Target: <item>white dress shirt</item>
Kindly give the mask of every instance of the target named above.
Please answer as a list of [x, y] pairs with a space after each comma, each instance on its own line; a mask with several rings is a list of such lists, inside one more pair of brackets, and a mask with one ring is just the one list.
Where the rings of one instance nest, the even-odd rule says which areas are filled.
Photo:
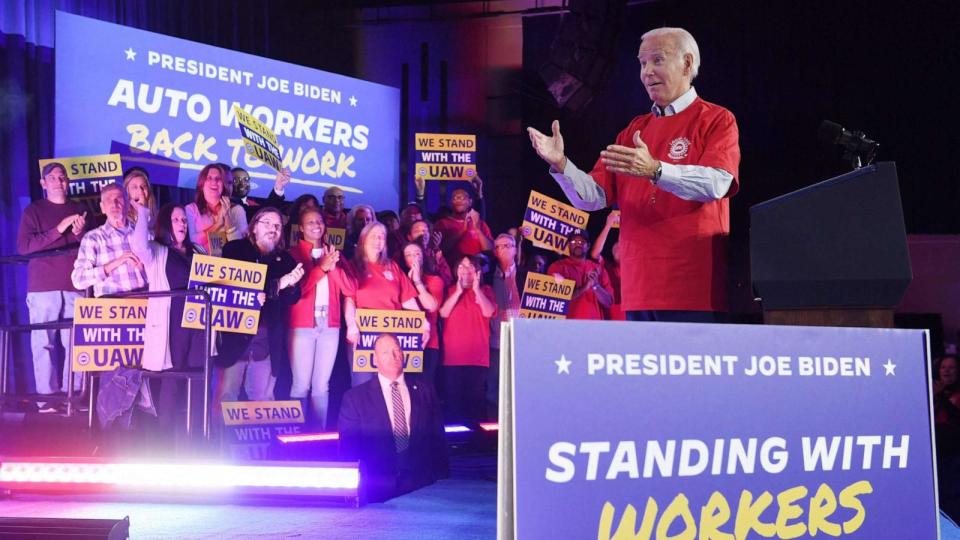
[[[403, 403], [404, 412], [408, 433], [408, 435], [412, 435], [411, 416], [411, 400], [409, 390], [405, 382], [403, 374], [396, 380]], [[377, 375], [390, 420], [391, 430], [394, 425], [395, 415], [393, 408], [393, 401], [391, 384], [393, 382], [379, 373]]]

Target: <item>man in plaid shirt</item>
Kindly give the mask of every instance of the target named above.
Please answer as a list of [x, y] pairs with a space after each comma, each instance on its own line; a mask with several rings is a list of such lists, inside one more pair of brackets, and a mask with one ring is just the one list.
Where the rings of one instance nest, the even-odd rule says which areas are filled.
[[100, 206], [107, 219], [105, 224], [90, 231], [83, 237], [71, 276], [72, 283], [78, 289], [85, 289], [93, 285], [95, 298], [107, 294], [139, 290], [145, 288], [147, 283], [143, 265], [132, 252], [129, 241], [133, 228], [127, 221], [127, 203], [125, 191], [118, 184], [110, 184], [103, 188], [100, 195]]

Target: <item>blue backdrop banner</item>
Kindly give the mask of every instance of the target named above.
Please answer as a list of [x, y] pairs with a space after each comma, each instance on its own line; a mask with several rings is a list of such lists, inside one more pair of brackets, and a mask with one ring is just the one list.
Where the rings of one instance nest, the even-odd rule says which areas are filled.
[[113, 140], [180, 162], [179, 186], [194, 189], [199, 171], [206, 163], [223, 162], [249, 170], [254, 195], [266, 196], [272, 188], [275, 174], [268, 166], [246, 154], [233, 109], [235, 104], [267, 125], [276, 134], [282, 149], [283, 165], [291, 169], [292, 179], [286, 193], [288, 200], [307, 192], [317, 193], [334, 184], [347, 191], [348, 204], [362, 201], [380, 209], [398, 206], [399, 142], [399, 89], [66, 13], [58, 11], [56, 25], [56, 156], [103, 154], [109, 150]]
[[923, 539], [937, 538], [937, 514], [926, 332], [909, 330], [535, 320], [513, 320], [513, 414], [514, 512], [515, 538], [720, 539], [825, 537]]

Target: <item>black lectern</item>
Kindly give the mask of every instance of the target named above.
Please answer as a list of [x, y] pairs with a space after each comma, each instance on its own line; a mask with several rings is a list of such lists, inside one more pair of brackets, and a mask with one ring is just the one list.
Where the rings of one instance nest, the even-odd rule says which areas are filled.
[[769, 324], [893, 327], [893, 309], [898, 305], [912, 277], [896, 170], [894, 162], [880, 162], [753, 206], [750, 210], [751, 275], [755, 295], [760, 298], [764, 312], [764, 321]]

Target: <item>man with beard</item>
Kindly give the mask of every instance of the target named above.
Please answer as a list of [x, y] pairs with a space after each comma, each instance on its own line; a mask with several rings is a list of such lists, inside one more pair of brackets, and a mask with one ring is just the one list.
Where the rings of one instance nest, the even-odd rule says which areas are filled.
[[276, 175], [274, 186], [266, 200], [259, 199], [248, 196], [251, 186], [249, 172], [242, 168], [238, 167], [230, 170], [231, 184], [225, 187], [230, 194], [231, 202], [242, 207], [249, 222], [257, 211], [264, 207], [274, 207], [282, 210], [285, 200], [285, 186], [289, 183], [291, 178], [289, 169], [285, 168]]
[[473, 256], [493, 248], [493, 238], [489, 227], [480, 217], [479, 213], [473, 209], [473, 199], [466, 189], [460, 188], [453, 191], [450, 198], [450, 205], [452, 214], [437, 221], [434, 226], [435, 231], [442, 235], [441, 249], [450, 262], [459, 261], [464, 256]]
[[254, 215], [248, 230], [248, 237], [228, 242], [223, 249], [223, 257], [267, 265], [265, 297], [260, 313], [260, 324], [256, 335], [224, 332], [219, 334], [218, 353], [215, 358], [214, 411], [219, 411], [221, 401], [237, 401], [242, 384], [249, 400], [254, 401], [274, 400], [275, 395], [282, 399], [288, 397], [291, 379], [290, 365], [287, 353], [287, 339], [289, 308], [299, 300], [301, 292], [299, 283], [304, 274], [303, 269], [284, 248], [282, 236], [282, 216], [276, 208], [267, 207], [260, 210]]
[[558, 275], [575, 282], [575, 286], [567, 317], [569, 319], [603, 320], [603, 314], [600, 306], [607, 307], [611, 306], [613, 295], [612, 286], [607, 271], [598, 263], [587, 258], [590, 245], [587, 232], [573, 232], [567, 237], [568, 243], [569, 255], [553, 263], [548, 270], [549, 274]]

